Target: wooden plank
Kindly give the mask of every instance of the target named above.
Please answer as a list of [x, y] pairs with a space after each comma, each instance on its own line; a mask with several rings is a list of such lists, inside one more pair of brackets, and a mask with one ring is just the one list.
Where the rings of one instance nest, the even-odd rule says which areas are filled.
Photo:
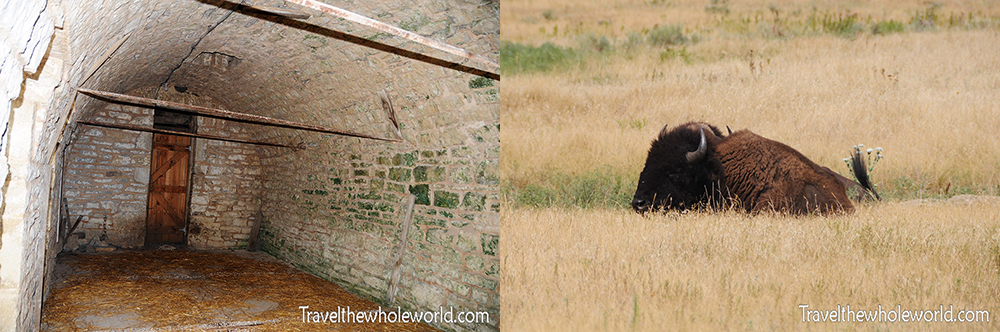
[[71, 228], [70, 228], [68, 233], [64, 234], [63, 239], [63, 244], [64, 246], [70, 236], [75, 230], [79, 225], [84, 215], [80, 215], [76, 221]]
[[151, 191], [161, 192], [168, 193], [186, 193], [187, 189], [185, 186], [181, 186], [159, 185], [151, 185], [150, 188]]
[[96, 72], [100, 67], [104, 65], [107, 61], [122, 45], [131, 35], [133, 33], [129, 32], [121, 38], [114, 44], [102, 54], [98, 61], [95, 61], [88, 70], [88, 73], [84, 81], [80, 83], [81, 86], [85, 84]]
[[183, 146], [170, 144], [154, 142], [153, 146], [157, 148], [161, 148], [166, 150], [179, 151], [183, 151], [187, 150], [187, 146]]
[[[178, 224], [183, 223], [183, 218], [179, 215], [178, 215], [176, 210], [164, 196], [163, 193], [157, 192], [151, 192], [150, 194], [167, 214], [171, 218], [175, 225]], [[166, 226], [165, 224], [161, 226]]]
[[311, 15], [303, 12], [287, 8], [274, 7], [268, 6], [264, 6], [244, 5], [245, 7], [250, 9], [259, 11], [290, 18], [299, 19], [308, 19]]
[[408, 241], [408, 235], [412, 220], [412, 214], [415, 201], [415, 196], [411, 194], [407, 196], [407, 208], [405, 218], [402, 227], [401, 241], [394, 265], [390, 276], [389, 285], [387, 292], [387, 302], [389, 306], [393, 305], [395, 292], [401, 277], [401, 267], [402, 261], [405, 251], [406, 245]]
[[481, 55], [469, 52], [461, 48], [422, 36], [416, 33], [402, 29], [380, 21], [375, 20], [353, 12], [318, 1], [312, 0], [287, 0], [287, 1], [353, 22], [408, 40], [446, 52], [483, 65], [489, 73], [499, 79], [499, 63], [493, 60]]
[[150, 183], [158, 180], [179, 162], [183, 159], [187, 157], [186, 151], [182, 152], [178, 151], [162, 164], [158, 165], [154, 172], [150, 177]]
[[223, 141], [238, 143], [258, 145], [281, 147], [296, 149], [304, 149], [304, 147], [275, 143], [262, 142], [256, 141], [237, 139], [211, 135], [190, 133], [166, 130], [154, 128], [120, 124], [113, 124], [88, 121], [77, 121], [77, 123], [92, 126], [111, 128], [135, 131], [156, 133], [172, 135]]
[[95, 90], [80, 88], [80, 92], [114, 102], [144, 106], [164, 108], [186, 113], [193, 114], [234, 121], [261, 125], [303, 130], [384, 141], [399, 142], [399, 140], [376, 137], [374, 136], [295, 122], [262, 116], [209, 108], [172, 102]]
[[259, 234], [259, 230], [261, 226], [263, 215], [262, 211], [258, 210], [255, 215], [255, 220], [248, 237], [247, 244], [247, 250], [253, 252], [257, 251], [259, 248], [259, 239], [258, 241]]
[[[57, 239], [63, 238], [63, 232], [69, 227], [68, 206], [68, 201], [64, 196], [61, 201], [59, 213], [60, 217], [60, 224], [58, 228], [59, 232]], [[65, 239], [62, 243], [65, 244]]]

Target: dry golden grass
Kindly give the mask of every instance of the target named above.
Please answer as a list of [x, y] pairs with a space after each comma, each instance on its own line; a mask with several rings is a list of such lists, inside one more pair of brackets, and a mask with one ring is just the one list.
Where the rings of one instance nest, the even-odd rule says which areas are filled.
[[[933, 203], [922, 205], [887, 203], [861, 207], [854, 215], [827, 217], [750, 216], [742, 213], [698, 213], [643, 216], [625, 210], [523, 209], [506, 213], [501, 254], [504, 264], [502, 273], [504, 328], [512, 331], [721, 330], [757, 330], [778, 331], [812, 329], [833, 330], [998, 330], [1000, 324], [1000, 209], [995, 200], [990, 204]], [[852, 310], [897, 307], [913, 310], [937, 310], [939, 306], [990, 311], [990, 323], [803, 323], [800, 304], [809, 304], [811, 309], [836, 310], [838, 305], [850, 305]]]
[[[582, 330], [948, 330], [952, 329], [997, 330], [1000, 311], [1000, 203], [900, 203], [913, 198], [950, 196], [957, 193], [1000, 194], [1000, 32], [993, 26], [875, 35], [866, 29], [850, 40], [830, 33], [774, 34], [745, 33], [726, 32], [718, 16], [705, 11], [710, 1], [613, 1], [529, 0], [502, 3], [503, 40], [535, 46], [549, 42], [579, 50], [580, 62], [545, 72], [504, 74], [501, 91], [503, 132], [500, 171], [515, 196], [504, 215], [502, 261], [504, 329], [517, 331]], [[518, 192], [553, 184], [553, 175], [583, 175], [597, 170], [635, 183], [652, 139], [664, 124], [676, 125], [688, 121], [704, 121], [735, 130], [746, 128], [794, 147], [819, 164], [846, 173], [842, 160], [855, 144], [884, 148], [887, 157], [876, 166], [873, 177], [887, 201], [861, 207], [852, 215], [795, 217], [724, 212], [639, 216], [625, 209], [526, 208]], [[802, 323], [800, 304], [810, 304], [812, 309], [836, 309], [837, 304], [865, 309], [900, 305], [909, 309], [937, 309], [939, 305], [991, 311], [991, 323]], [[816, 10], [903, 21], [931, 5], [923, 1], [818, 3], [805, 1], [730, 1], [730, 17], [767, 15], [772, 4], [786, 16]], [[701, 34], [701, 42], [670, 46], [688, 57], [667, 54], [664, 47], [625, 48], [626, 35], [661, 25], [683, 24], [685, 34]], [[941, 13], [973, 12], [996, 21], [1000, 8], [985, 2], [942, 2]], [[586, 36], [607, 37], [613, 49], [604, 53], [586, 50]]]
[[[623, 39], [627, 33], [666, 24], [681, 24], [689, 31], [714, 29], [721, 14], [705, 10], [713, 4], [711, 0], [625, 0], [603, 1], [553, 0], [505, 0], [501, 5], [500, 15], [502, 22], [501, 36], [503, 40], [521, 43], [536, 44], [551, 42], [565, 46], [573, 44], [579, 35], [589, 33]], [[870, 18], [874, 20], [906, 20], [915, 12], [925, 10], [935, 4], [940, 4], [940, 13], [947, 16], [951, 13], [974, 13], [981, 17], [1000, 14], [1000, 8], [987, 2], [960, 1], [941, 1], [929, 2], [925, 0], [845, 2], [821, 2], [802, 0], [751, 0], [747, 1], [722, 1], [716, 6], [728, 8], [732, 17], [745, 16], [758, 16], [764, 19], [773, 20], [772, 7], [778, 10], [780, 18], [803, 18], [813, 12], [855, 14], [862, 19]]]
[[[1000, 102], [1000, 32], [991, 30], [866, 36], [853, 41], [831, 36], [775, 40], [722, 41], [702, 46], [729, 49], [747, 56], [753, 49], [755, 64], [763, 63], [763, 68], [751, 70], [746, 56], [688, 65], [679, 60], [663, 62], [657, 56], [641, 54], [629, 60], [614, 55], [586, 62], [583, 69], [548, 73], [505, 76], [502, 82], [502, 174], [515, 184], [536, 182], [551, 172], [580, 173], [607, 165], [626, 174], [639, 174], [650, 142], [663, 125], [699, 120], [735, 130], [747, 128], [763, 136], [787, 143], [818, 163], [846, 173], [842, 160], [856, 143], [883, 147], [888, 157], [878, 164], [872, 176], [886, 190], [909, 190], [901, 198], [939, 195], [957, 188], [972, 192], [997, 194], [1000, 184]], [[632, 123], [645, 123], [638, 130]]]

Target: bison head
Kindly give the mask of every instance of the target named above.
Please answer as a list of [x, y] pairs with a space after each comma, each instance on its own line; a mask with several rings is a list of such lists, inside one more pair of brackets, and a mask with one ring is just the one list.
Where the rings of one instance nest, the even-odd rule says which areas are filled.
[[638, 185], [631, 205], [636, 212], [643, 213], [651, 210], [666, 209], [686, 209], [703, 202], [709, 202], [713, 191], [717, 191], [720, 187], [723, 175], [722, 164], [715, 155], [715, 146], [722, 138], [721, 132], [713, 126], [704, 123], [692, 122], [681, 125], [670, 130], [665, 126], [656, 139], [652, 142], [643, 171], [640, 175]]

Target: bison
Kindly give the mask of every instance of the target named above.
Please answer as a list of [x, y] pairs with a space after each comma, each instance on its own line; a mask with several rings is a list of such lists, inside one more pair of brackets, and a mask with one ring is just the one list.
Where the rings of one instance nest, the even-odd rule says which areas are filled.
[[867, 170], [859, 158], [855, 159], [853, 170], [860, 182], [855, 182], [813, 162], [788, 145], [762, 137], [746, 129], [724, 135], [714, 126], [699, 122], [690, 122], [668, 130], [666, 125], [652, 144], [631, 205], [636, 212], [643, 213], [652, 210], [681, 210], [703, 205], [715, 208], [735, 206], [752, 213], [769, 210], [794, 214], [850, 212], [854, 209], [847, 189], [852, 188], [855, 200], [871, 199], [875, 193], [867, 178]]

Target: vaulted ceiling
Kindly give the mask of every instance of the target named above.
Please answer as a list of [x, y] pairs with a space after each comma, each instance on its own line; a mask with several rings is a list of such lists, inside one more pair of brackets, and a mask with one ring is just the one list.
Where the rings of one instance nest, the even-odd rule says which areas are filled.
[[[430, 77], [444, 77], [455, 71], [494, 77], [497, 69], [324, 13], [279, 0], [194, 0], [160, 1], [107, 0], [102, 1], [67, 1], [61, 4], [66, 8], [62, 24], [67, 33], [73, 63], [69, 84], [84, 88], [121, 93], [152, 87], [211, 98], [224, 105], [228, 110], [383, 136], [384, 115], [376, 92], [384, 91], [405, 110], [407, 102], [435, 97], [418, 87]], [[437, 1], [350, 1], [321, 0], [330, 4], [496, 60], [498, 55], [498, 3], [494, 0], [459, 0], [443, 4]], [[80, 98], [78, 105], [84, 116], [103, 104], [90, 98]], [[310, 18], [296, 19], [274, 14], [285, 10], [308, 14]], [[257, 8], [276, 8], [269, 12]]]

